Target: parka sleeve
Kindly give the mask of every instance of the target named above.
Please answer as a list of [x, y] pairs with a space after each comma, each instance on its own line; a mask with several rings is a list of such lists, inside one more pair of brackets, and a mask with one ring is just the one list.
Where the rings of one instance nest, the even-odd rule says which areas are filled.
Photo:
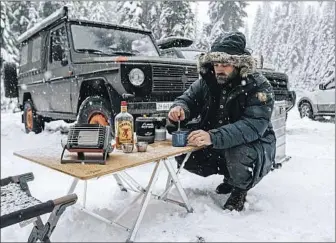
[[198, 79], [193, 83], [191, 85], [183, 94], [175, 99], [173, 104], [170, 109], [177, 106], [181, 106], [185, 112], [186, 120], [189, 120], [195, 117], [199, 114], [198, 110], [199, 111], [203, 103], [203, 98], [202, 100], [204, 90], [202, 82], [202, 79]]
[[211, 139], [213, 148], [218, 149], [225, 149], [252, 142], [262, 137], [268, 127], [271, 117], [274, 106], [274, 102], [273, 93], [272, 87], [265, 87], [267, 88], [260, 89], [250, 95], [251, 96], [247, 99], [247, 103], [241, 119], [231, 124], [228, 124], [215, 129], [210, 130], [209, 132]]

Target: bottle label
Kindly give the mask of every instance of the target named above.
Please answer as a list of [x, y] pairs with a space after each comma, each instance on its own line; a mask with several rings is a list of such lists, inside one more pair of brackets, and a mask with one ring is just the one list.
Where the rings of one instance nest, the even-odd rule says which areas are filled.
[[123, 143], [133, 143], [133, 125], [131, 121], [121, 121], [118, 125], [118, 141], [120, 144]]

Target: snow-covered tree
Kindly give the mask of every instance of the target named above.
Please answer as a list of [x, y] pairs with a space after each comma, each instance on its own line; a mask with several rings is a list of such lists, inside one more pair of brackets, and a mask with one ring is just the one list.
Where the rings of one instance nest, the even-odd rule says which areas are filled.
[[288, 16], [289, 11], [289, 7], [288, 3], [282, 3], [280, 7], [276, 9], [276, 12], [274, 18], [274, 23], [276, 24], [274, 30], [273, 35], [274, 47], [272, 57], [272, 62], [274, 67], [278, 70], [284, 71], [284, 64], [286, 60], [286, 55], [288, 46], [287, 45], [288, 38], [290, 30], [290, 24]]
[[123, 25], [140, 28], [145, 28], [145, 26], [141, 18], [142, 12], [141, 3], [137, 1], [119, 1], [117, 7], [117, 11], [120, 16], [119, 23]]
[[261, 6], [259, 5], [255, 16], [252, 28], [252, 33], [250, 39], [251, 47], [255, 50], [260, 50], [261, 48], [261, 32], [262, 17]]
[[52, 14], [66, 4], [64, 2], [56, 1], [47, 1], [42, 3], [42, 7], [39, 14], [41, 17], [43, 19], [47, 17]]
[[195, 40], [195, 43], [193, 44], [195, 48], [204, 50], [208, 51], [210, 48], [210, 40], [208, 35], [207, 34], [207, 25], [203, 25], [201, 31], [197, 32]]
[[4, 61], [8, 61], [10, 62], [17, 61], [18, 53], [18, 49], [17, 49], [13, 33], [10, 27], [10, 19], [13, 18], [12, 13], [11, 7], [8, 2], [1, 1], [1, 10], [0, 37], [0, 45], [1, 51], [0, 64], [0, 68], [1, 68]]
[[248, 16], [245, 9], [248, 4], [243, 1], [231, 1], [221, 0], [217, 1], [213, 0], [209, 4], [209, 8], [208, 12], [209, 18], [211, 23], [208, 28], [208, 34], [212, 41], [221, 33], [231, 31], [236, 31], [244, 27], [244, 23], [243, 19]]
[[9, 3], [11, 7], [12, 11], [12, 16], [14, 17], [10, 19], [10, 27], [13, 34], [16, 38], [27, 30], [27, 28], [30, 22], [29, 19], [29, 14], [30, 2], [22, 1], [18, 2], [13, 2]]
[[290, 27], [287, 43], [287, 47], [285, 51], [286, 53], [286, 61], [282, 64], [284, 72], [290, 73], [295, 81], [300, 71], [300, 66], [303, 61], [304, 52], [303, 39], [302, 40], [303, 32], [303, 12], [300, 4], [296, 2], [291, 2], [289, 6], [290, 7], [289, 12], [288, 18]]
[[[0, 72], [2, 72], [3, 64], [6, 62], [17, 62], [18, 52], [13, 34], [10, 28], [10, 19], [13, 18], [11, 6], [8, 2], [0, 1], [0, 12]], [[0, 78], [1, 102], [1, 110], [9, 108], [10, 104], [12, 103], [12, 99], [5, 98], [4, 89], [3, 73], [0, 74], [1, 80]]]
[[251, 49], [250, 36], [250, 32], [247, 20], [244, 25], [244, 30], [243, 32], [246, 38], [247, 47], [250, 47]]
[[318, 33], [318, 14], [316, 9], [309, 5], [306, 9], [304, 19], [303, 38], [304, 52], [303, 62], [302, 62], [300, 67], [301, 71], [296, 85], [299, 86], [301, 82], [305, 86], [309, 86], [309, 83], [314, 80], [313, 75], [311, 68], [311, 64], [313, 61], [314, 50], [316, 49], [316, 40], [317, 38], [316, 33]]
[[161, 12], [159, 25], [161, 30], [160, 36], [158, 37], [163, 38], [172, 35], [179, 36], [183, 36], [187, 37], [194, 38], [194, 15], [191, 9], [189, 1], [163, 1], [161, 7]]
[[324, 82], [330, 78], [335, 76], [335, 21], [334, 23], [335, 15], [335, 2], [325, 2], [323, 8], [321, 19], [320, 33], [321, 51], [320, 53], [322, 62], [321, 63], [321, 68], [320, 73], [318, 77], [320, 82]]

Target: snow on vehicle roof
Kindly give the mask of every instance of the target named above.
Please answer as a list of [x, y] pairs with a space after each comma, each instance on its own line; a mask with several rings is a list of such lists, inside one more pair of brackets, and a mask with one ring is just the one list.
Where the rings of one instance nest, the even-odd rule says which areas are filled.
[[68, 18], [68, 8], [67, 6], [63, 6], [63, 7], [47, 17], [40, 22], [36, 24], [18, 37], [17, 40], [18, 43], [22, 43], [24, 41], [28, 39], [43, 29], [49, 26], [55, 22], [63, 18], [65, 18], [73, 22], [84, 23], [96, 25], [101, 25], [128, 30], [140, 32], [148, 34], [151, 34], [151, 31], [144, 29], [121, 25], [112, 24], [105, 22], [92, 21], [79, 19], [72, 19]]
[[37, 33], [38, 32], [47, 27], [56, 21], [62, 18], [67, 16], [68, 10], [67, 6], [65, 6], [63, 7], [47, 17], [40, 22], [36, 24], [18, 37], [17, 40], [18, 43], [20, 43], [26, 40]]

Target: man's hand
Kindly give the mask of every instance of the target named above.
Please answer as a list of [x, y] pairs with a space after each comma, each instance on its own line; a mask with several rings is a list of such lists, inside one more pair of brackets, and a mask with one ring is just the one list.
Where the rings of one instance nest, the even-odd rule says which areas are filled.
[[211, 138], [209, 133], [203, 130], [198, 130], [191, 132], [188, 137], [188, 144], [198, 146], [198, 147], [203, 146], [207, 146], [212, 144]]
[[168, 118], [173, 121], [176, 122], [180, 120], [181, 121], [185, 120], [185, 113], [182, 107], [181, 106], [177, 106], [173, 108], [169, 111]]

